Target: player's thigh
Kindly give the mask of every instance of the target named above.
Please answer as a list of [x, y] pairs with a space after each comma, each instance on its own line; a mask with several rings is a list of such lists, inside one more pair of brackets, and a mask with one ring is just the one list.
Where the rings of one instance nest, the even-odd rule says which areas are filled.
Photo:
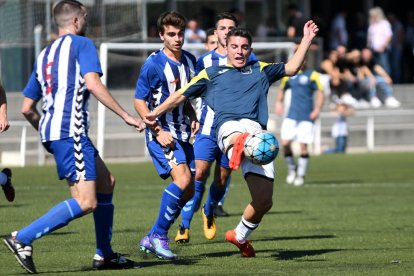
[[192, 146], [190, 143], [178, 141], [176, 141], [174, 148], [165, 148], [160, 145], [157, 141], [151, 141], [147, 144], [148, 150], [152, 158], [155, 167], [158, 173], [161, 178], [166, 179], [170, 176], [172, 169], [178, 165], [184, 165], [188, 167], [188, 171], [190, 175], [195, 175], [195, 170], [194, 151]]
[[260, 204], [268, 204], [272, 202], [273, 191], [274, 187], [274, 183], [273, 179], [269, 178], [266, 177], [262, 175], [252, 174], [247, 174], [245, 177], [247, 181], [248, 186], [253, 202], [256, 202]]
[[89, 138], [85, 136], [79, 137], [70, 137], [60, 140], [45, 142], [43, 144], [47, 151], [54, 155], [59, 178], [68, 180], [68, 182], [74, 183], [81, 179], [87, 181], [96, 180], [97, 177], [95, 157], [99, 154]]
[[285, 118], [282, 123], [281, 130], [281, 136], [282, 142], [284, 145], [288, 143], [288, 142], [296, 139], [297, 127], [297, 121], [289, 118]]
[[226, 152], [226, 150], [232, 143], [232, 138], [234, 135], [247, 132], [252, 133], [257, 130], [261, 130], [262, 128], [259, 123], [249, 119], [242, 119], [240, 120], [228, 121], [222, 124], [219, 129], [217, 134], [219, 147], [222, 152]]
[[313, 143], [314, 135], [314, 125], [312, 122], [308, 121], [300, 121], [297, 128], [297, 141], [300, 143], [305, 144], [309, 144]]

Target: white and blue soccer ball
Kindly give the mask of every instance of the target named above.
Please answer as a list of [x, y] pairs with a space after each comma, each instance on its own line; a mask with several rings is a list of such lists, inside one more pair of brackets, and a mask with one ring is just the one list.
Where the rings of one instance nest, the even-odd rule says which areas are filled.
[[271, 132], [262, 130], [257, 130], [249, 135], [246, 139], [244, 145], [244, 153], [245, 157], [249, 159], [252, 163], [261, 165], [265, 165], [273, 161], [277, 157], [279, 150], [279, 144], [277, 139]]

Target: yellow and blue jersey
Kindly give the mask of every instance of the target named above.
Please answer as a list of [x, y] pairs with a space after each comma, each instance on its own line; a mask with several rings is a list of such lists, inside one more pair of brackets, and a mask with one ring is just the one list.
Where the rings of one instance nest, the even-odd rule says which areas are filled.
[[308, 69], [304, 71], [300, 71], [297, 75], [290, 77], [284, 77], [281, 82], [280, 87], [283, 90], [291, 89], [291, 100], [290, 107], [288, 113], [286, 117], [297, 121], [311, 121], [310, 117], [310, 113], [312, 112], [314, 104], [313, 99], [313, 95], [315, 91], [323, 91], [323, 87], [320, 80], [319, 75], [316, 71], [311, 69]]
[[249, 61], [245, 67], [241, 68], [235, 68], [229, 65], [210, 67], [201, 71], [191, 82], [180, 90], [183, 95], [191, 99], [202, 97], [205, 99], [206, 103], [215, 113], [215, 119], [214, 126], [218, 129], [225, 121], [236, 120], [246, 118], [258, 122], [265, 130], [268, 119], [268, 114], [267, 97], [269, 86], [273, 83], [281, 78], [285, 75], [285, 65], [277, 63], [267, 63], [255, 61]]

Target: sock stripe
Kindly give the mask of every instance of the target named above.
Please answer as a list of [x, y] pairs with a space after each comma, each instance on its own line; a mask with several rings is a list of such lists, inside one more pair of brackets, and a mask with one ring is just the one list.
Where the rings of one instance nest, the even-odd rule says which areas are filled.
[[166, 189], [165, 190], [163, 190], [171, 196], [178, 200], [181, 199]]
[[72, 220], [74, 218], [74, 214], [72, 209], [68, 201], [67, 200], [63, 202], [66, 204], [66, 205], [70, 213]]

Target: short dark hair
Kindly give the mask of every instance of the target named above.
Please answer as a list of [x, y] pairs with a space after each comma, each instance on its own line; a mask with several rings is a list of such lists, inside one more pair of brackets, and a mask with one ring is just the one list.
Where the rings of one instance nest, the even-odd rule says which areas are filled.
[[173, 11], [163, 12], [158, 18], [157, 23], [157, 28], [159, 32], [163, 34], [165, 30], [164, 31], [164, 26], [170, 25], [175, 27], [181, 30], [185, 30], [186, 25], [187, 21], [185, 17], [177, 12]]
[[84, 13], [86, 10], [85, 6], [80, 2], [75, 0], [63, 0], [59, 2], [58, 2], [53, 9], [53, 15], [55, 22], [56, 23], [58, 27], [66, 27], [69, 22], [69, 20], [68, 15], [75, 14], [79, 15]]
[[230, 37], [234, 37], [237, 36], [246, 38], [248, 41], [250, 47], [252, 43], [252, 37], [250, 33], [247, 29], [243, 28], [242, 28], [237, 27], [232, 29], [227, 33], [226, 44], [228, 44]]
[[229, 12], [223, 12], [219, 14], [218, 14], [216, 18], [216, 25], [215, 25], [217, 29], [217, 22], [221, 20], [226, 19], [234, 21], [236, 28], [238, 25], [238, 21], [235, 15]]

